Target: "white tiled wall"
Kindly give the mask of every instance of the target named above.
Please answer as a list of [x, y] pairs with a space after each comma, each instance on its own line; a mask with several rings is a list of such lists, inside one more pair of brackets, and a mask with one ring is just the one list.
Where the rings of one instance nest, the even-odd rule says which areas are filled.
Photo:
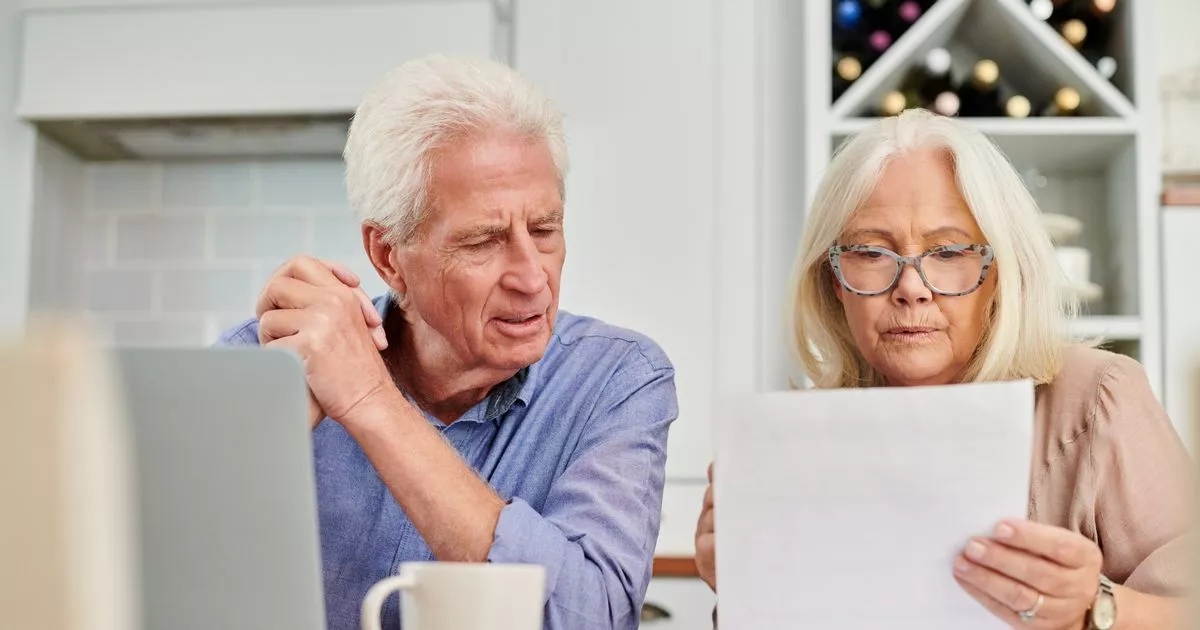
[[86, 293], [80, 260], [91, 256], [95, 247], [91, 226], [81, 220], [84, 164], [57, 144], [40, 138], [36, 144], [34, 197], [35, 201], [30, 239], [30, 252], [39, 259], [29, 267], [28, 307], [34, 312], [60, 310], [73, 311], [79, 308]]
[[190, 345], [211, 343], [220, 332], [252, 315], [254, 300], [268, 276], [286, 259], [301, 252], [343, 261], [361, 276], [369, 294], [378, 295], [386, 290], [363, 254], [359, 228], [346, 205], [341, 160], [154, 163], [139, 162], [90, 164], [85, 167], [80, 261], [84, 268], [84, 304], [100, 335], [118, 343]]

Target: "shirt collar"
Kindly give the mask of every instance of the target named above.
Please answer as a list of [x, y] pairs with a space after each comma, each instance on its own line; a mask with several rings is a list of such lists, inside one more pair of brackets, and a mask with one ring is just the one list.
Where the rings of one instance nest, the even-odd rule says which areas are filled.
[[[533, 396], [537, 380], [535, 376], [537, 364], [521, 369], [510, 378], [494, 387], [480, 404], [475, 406], [460, 418], [461, 421], [486, 422], [495, 420], [504, 415], [518, 402], [527, 408]], [[381, 317], [385, 320], [395, 307], [395, 300], [391, 293], [374, 298], [373, 303]]]

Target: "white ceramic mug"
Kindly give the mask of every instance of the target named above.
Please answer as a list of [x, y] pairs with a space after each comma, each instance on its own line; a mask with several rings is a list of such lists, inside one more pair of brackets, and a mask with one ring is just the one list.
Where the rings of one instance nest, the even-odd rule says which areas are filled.
[[402, 563], [398, 575], [386, 578], [373, 585], [363, 600], [361, 617], [363, 630], [381, 630], [381, 615], [384, 602], [394, 591], [401, 594], [401, 619], [404, 630], [542, 630], [545, 595], [545, 568], [538, 565], [432, 562]]

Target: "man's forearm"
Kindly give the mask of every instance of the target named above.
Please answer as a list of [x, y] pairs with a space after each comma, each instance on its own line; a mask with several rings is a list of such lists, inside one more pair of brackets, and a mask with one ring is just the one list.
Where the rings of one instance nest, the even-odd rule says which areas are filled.
[[391, 493], [420, 533], [438, 560], [449, 561], [481, 562], [487, 559], [498, 520], [505, 503], [476, 473], [412, 405], [396, 390], [354, 411], [342, 424], [359, 444]]

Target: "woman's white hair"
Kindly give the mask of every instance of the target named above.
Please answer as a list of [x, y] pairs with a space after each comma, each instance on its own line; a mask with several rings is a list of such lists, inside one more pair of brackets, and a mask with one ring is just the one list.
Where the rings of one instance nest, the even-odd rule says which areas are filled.
[[557, 171], [561, 192], [568, 165], [562, 116], [533, 84], [505, 65], [488, 59], [432, 55], [405, 63], [387, 74], [366, 94], [354, 115], [344, 153], [348, 202], [361, 223], [371, 222], [384, 229], [387, 241], [394, 245], [410, 243], [430, 207], [429, 187], [434, 150], [463, 137], [495, 131], [507, 131], [545, 142]]
[[986, 136], [959, 121], [922, 110], [909, 110], [898, 116], [877, 121], [839, 148], [817, 191], [807, 219], [801, 246], [793, 268], [792, 293], [788, 302], [791, 351], [818, 388], [881, 386], [885, 380], [863, 359], [854, 342], [834, 286], [835, 280], [827, 258], [828, 248], [837, 242], [854, 212], [869, 198], [889, 161], [921, 148], [943, 148], [951, 157], [958, 187], [995, 255], [996, 294], [985, 323], [984, 336], [964, 376], [964, 381], [990, 381], [1030, 379], [1039, 384], [1051, 382], [1062, 368], [1064, 351], [1071, 343], [1065, 332], [1065, 321], [1079, 309], [1070, 297], [1050, 239], [1041, 222], [1039, 209], [1009, 161]]

